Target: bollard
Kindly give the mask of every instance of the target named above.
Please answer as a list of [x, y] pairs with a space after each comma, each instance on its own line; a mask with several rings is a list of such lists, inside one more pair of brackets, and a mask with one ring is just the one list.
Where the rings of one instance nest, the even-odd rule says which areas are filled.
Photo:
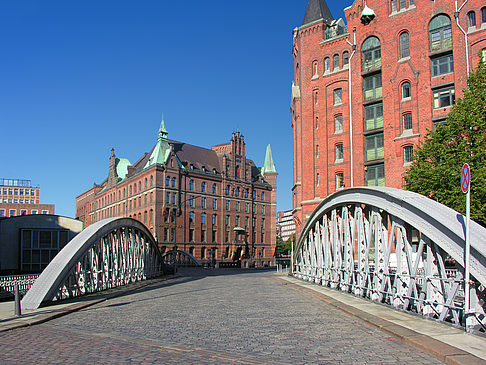
[[17, 284], [16, 283], [14, 289], [15, 301], [14, 299], [15, 305], [15, 315], [17, 316], [21, 316], [21, 309], [20, 298], [19, 285]]

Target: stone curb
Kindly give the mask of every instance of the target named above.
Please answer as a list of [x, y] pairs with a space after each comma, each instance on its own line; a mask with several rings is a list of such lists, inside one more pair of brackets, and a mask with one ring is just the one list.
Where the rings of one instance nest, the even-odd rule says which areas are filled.
[[[74, 303], [65, 307], [57, 309], [50, 313], [45, 313], [34, 315], [32, 319], [28, 319], [24, 321], [5, 325], [0, 327], [0, 333], [16, 329], [44, 323], [51, 320], [61, 317], [79, 310], [84, 309], [107, 300], [115, 298], [124, 295], [129, 294], [156, 282], [163, 281], [180, 277], [180, 275], [173, 275], [175, 276], [165, 277], [148, 282], [140, 282], [140, 286], [123, 289], [125, 287], [118, 287], [120, 289], [108, 294], [98, 293], [92, 293], [103, 296], [101, 298]], [[14, 317], [20, 319], [23, 317]]]
[[314, 290], [281, 278], [275, 277], [275, 279], [283, 285], [287, 285], [294, 289], [310, 295], [317, 299], [333, 306], [346, 313], [355, 317], [388, 333], [401, 340], [434, 356], [447, 364], [454, 365], [474, 365], [478, 364], [486, 365], [486, 361], [476, 356], [465, 351], [435, 339], [394, 323], [341, 302], [338, 300], [318, 292]]

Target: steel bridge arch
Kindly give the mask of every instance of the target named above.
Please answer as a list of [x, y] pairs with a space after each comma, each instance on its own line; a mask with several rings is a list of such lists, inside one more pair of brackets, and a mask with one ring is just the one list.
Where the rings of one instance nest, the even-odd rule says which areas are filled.
[[22, 308], [31, 310], [37, 309], [42, 302], [58, 299], [63, 299], [95, 292], [162, 275], [164, 271], [162, 256], [150, 231], [140, 222], [131, 218], [108, 218], [95, 223], [82, 231], [75, 237], [60, 251], [43, 271], [21, 301]]
[[[416, 193], [392, 188], [357, 187], [344, 189], [333, 194], [320, 203], [309, 218], [299, 238], [293, 255], [292, 272], [294, 276], [357, 295], [404, 310], [460, 325], [464, 324], [464, 285], [465, 217], [454, 210]], [[471, 291], [474, 316], [471, 320], [478, 329], [484, 329], [485, 318], [483, 305], [480, 299], [486, 296], [486, 229], [471, 220], [470, 229], [471, 257], [470, 271], [477, 284]], [[455, 263], [455, 269], [448, 268], [447, 261]]]
[[195, 266], [200, 268], [202, 265], [193, 255], [185, 251], [181, 250], [171, 250], [162, 254], [163, 261], [165, 265], [173, 265], [175, 260], [177, 262], [177, 266], [181, 267], [191, 267]]

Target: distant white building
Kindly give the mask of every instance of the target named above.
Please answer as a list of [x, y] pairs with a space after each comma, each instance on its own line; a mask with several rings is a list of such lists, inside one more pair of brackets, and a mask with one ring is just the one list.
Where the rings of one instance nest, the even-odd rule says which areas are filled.
[[296, 231], [296, 226], [293, 217], [292, 210], [277, 212], [277, 234], [283, 241], [287, 241], [287, 240], [292, 238], [292, 236]]

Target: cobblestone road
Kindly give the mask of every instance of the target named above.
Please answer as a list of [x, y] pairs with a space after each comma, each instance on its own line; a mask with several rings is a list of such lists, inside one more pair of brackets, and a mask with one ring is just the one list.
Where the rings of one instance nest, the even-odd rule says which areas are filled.
[[100, 363], [117, 364], [121, 363], [206, 364], [311, 364], [433, 364], [441, 362], [416, 349], [401, 343], [375, 328], [360, 322], [329, 305], [278, 282], [271, 273], [216, 270], [201, 270], [205, 275], [190, 270], [192, 276], [154, 284], [141, 291], [109, 300], [97, 305], [42, 324], [10, 331], [0, 335], [0, 364], [34, 363], [41, 364]]

